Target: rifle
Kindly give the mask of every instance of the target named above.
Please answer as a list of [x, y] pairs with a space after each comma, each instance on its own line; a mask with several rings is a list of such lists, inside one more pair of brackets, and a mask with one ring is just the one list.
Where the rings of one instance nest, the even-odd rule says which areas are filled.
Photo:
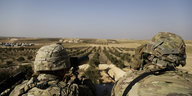
[[[79, 61], [78, 57], [70, 57], [70, 59], [71, 67], [74, 69], [70, 70], [70, 72], [64, 76], [65, 82], [68, 83], [68, 82], [73, 83], [80, 84], [80, 80], [79, 80], [78, 75], [79, 73], [78, 72], [79, 66], [78, 68], [80, 60]], [[72, 77], [75, 76], [75, 78], [72, 82], [71, 80], [71, 76]]]
[[[81, 81], [78, 77], [79, 73], [78, 74], [79, 65], [81, 65], [81, 62], [87, 59], [88, 59], [88, 54], [81, 57], [72, 57], [70, 58], [71, 64], [72, 68], [73, 66], [72, 73], [75, 77], [75, 78], [71, 83], [71, 84], [74, 83], [78, 85], [82, 85], [87, 86], [86, 88], [88, 88], [86, 91], [90, 89], [92, 93], [96, 96], [95, 93], [96, 95], [95, 90], [96, 90], [95, 87], [91, 81], [92, 80], [86, 79], [84, 78], [86, 77], [82, 78], [81, 77]], [[82, 86], [80, 87], [83, 88]], [[83, 94], [85, 94], [84, 92]]]
[[80, 57], [77, 56], [71, 57], [70, 58], [71, 67], [73, 68], [71, 72], [70, 71], [68, 75], [67, 73], [64, 77], [65, 78], [65, 82], [68, 83], [68, 82], [71, 78], [71, 77], [75, 76], [75, 79], [71, 82], [78, 84], [82, 83], [81, 82], [78, 77], [79, 72], [78, 74], [79, 64], [80, 66], [82, 62], [89, 59], [88, 57], [89, 53], [86, 54]]
[[1, 82], [0, 83], [0, 96], [7, 96], [13, 89], [18, 83], [20, 83], [25, 79], [26, 71], [30, 69], [26, 69], [26, 70], [21, 71], [17, 73], [12, 76], [11, 76], [7, 79]]

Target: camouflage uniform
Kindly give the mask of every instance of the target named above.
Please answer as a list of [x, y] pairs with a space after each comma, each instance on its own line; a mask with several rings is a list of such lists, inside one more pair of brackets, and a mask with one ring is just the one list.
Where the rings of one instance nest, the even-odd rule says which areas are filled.
[[159, 33], [155, 35], [152, 39], [152, 41], [147, 44], [141, 46], [136, 50], [134, 59], [135, 59], [134, 63], [130, 66], [135, 69], [140, 69], [140, 71], [136, 71], [131, 73], [128, 73], [117, 81], [116, 82], [112, 90], [111, 96], [192, 96], [192, 75], [182, 71], [181, 71], [175, 68], [180, 65], [184, 66], [185, 64], [186, 57], [185, 50], [185, 44], [182, 38], [179, 36], [175, 34], [168, 32], [159, 32]]
[[72, 82], [65, 82], [61, 81], [62, 77], [62, 76], [58, 75], [57, 73], [58, 71], [62, 73], [62, 74], [64, 77], [65, 72], [69, 71], [70, 66], [71, 67], [68, 56], [65, 49], [62, 45], [58, 44], [52, 44], [50, 45], [44, 46], [39, 49], [36, 56], [34, 63], [34, 72], [38, 74], [39, 75], [35, 75], [29, 80], [27, 80], [23, 82], [19, 85], [14, 88], [14, 89], [10, 94], [10, 96], [78, 96], [80, 95], [81, 96], [82, 92], [80, 92], [83, 88], [87, 90], [87, 94], [85, 92], [85, 95], [90, 94], [89, 96], [94, 96], [93, 92], [92, 94], [89, 87], [86, 89], [87, 86], [83, 85], [78, 85], [77, 83], [70, 81]]
[[185, 45], [184, 40], [179, 36], [175, 34], [167, 32], [159, 32], [159, 33], [155, 35], [149, 43], [142, 45], [136, 49], [135, 54], [135, 56], [133, 62], [135, 62], [131, 64], [131, 67], [135, 69], [140, 69], [144, 68], [146, 64], [151, 63], [152, 63], [163, 68], [169, 67], [176, 67], [180, 65], [185, 66], [186, 62], [186, 58]]
[[78, 96], [78, 85], [76, 84], [67, 84], [59, 80], [56, 76], [47, 74], [40, 74], [36, 79], [35, 77], [31, 78], [28, 82], [27, 80], [25, 81], [21, 84], [15, 87], [15, 89], [11, 92], [10, 96]]
[[111, 96], [192, 96], [192, 75], [181, 71], [173, 71], [155, 72], [137, 71], [132, 73], [127, 74], [118, 80], [115, 84], [112, 90]]

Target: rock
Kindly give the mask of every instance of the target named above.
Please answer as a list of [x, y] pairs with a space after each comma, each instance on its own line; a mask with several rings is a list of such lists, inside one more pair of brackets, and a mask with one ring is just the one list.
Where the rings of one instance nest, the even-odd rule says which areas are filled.
[[102, 70], [106, 70], [107, 74], [111, 76], [110, 77], [114, 78], [116, 82], [116, 80], [117, 80], [125, 74], [127, 72], [125, 72], [119, 68], [112, 64], [99, 64], [99, 69]]
[[88, 69], [89, 68], [89, 64], [84, 64], [80, 66], [79, 67], [80, 70], [84, 70], [84, 71]]

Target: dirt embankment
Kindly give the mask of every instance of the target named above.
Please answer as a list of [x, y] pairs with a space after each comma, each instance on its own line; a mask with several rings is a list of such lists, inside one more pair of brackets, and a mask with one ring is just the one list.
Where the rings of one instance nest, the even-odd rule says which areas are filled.
[[[126, 72], [124, 71], [112, 64], [98, 64], [100, 65], [96, 68], [101, 71], [100, 72], [100, 73], [102, 77], [101, 76], [102, 84], [95, 84], [96, 90], [96, 95], [99, 96], [110, 96], [111, 94], [111, 92], [114, 82], [124, 75]], [[79, 65], [79, 69], [82, 71], [84, 71], [88, 69], [89, 68], [89, 64], [84, 64], [80, 66]]]
[[[98, 68], [101, 72], [102, 78], [104, 83], [111, 83], [111, 80], [116, 81], [117, 80], [125, 74], [126, 72], [112, 64], [99, 64]], [[78, 69], [82, 70], [86, 70], [89, 66], [89, 64], [84, 64], [78, 67], [80, 68]]]
[[119, 68], [112, 64], [106, 65], [108, 64], [100, 64], [99, 67], [100, 70], [105, 70], [108, 75], [116, 81], [117, 80], [125, 74], [127, 72], [125, 72]]

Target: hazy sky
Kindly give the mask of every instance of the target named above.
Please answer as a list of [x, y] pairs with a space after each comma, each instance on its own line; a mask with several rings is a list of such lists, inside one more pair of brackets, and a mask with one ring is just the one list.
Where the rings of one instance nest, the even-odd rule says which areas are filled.
[[136, 39], [150, 39], [155, 33], [162, 31], [166, 31], [173, 32], [181, 36], [185, 39], [192, 40], [192, 0], [0, 0], [0, 36], [5, 36], [28, 37], [61, 37], [84, 38], [113, 38]]

